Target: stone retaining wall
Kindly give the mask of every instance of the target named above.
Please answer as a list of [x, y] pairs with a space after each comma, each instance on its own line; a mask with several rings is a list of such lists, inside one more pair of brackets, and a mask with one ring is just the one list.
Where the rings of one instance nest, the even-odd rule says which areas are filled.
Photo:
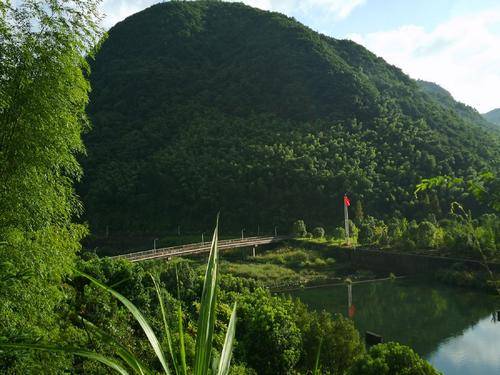
[[[485, 270], [485, 266], [478, 261], [466, 259], [410, 254], [384, 250], [370, 249], [363, 248], [351, 249], [342, 248], [334, 245], [309, 243], [297, 240], [290, 240], [291, 244], [299, 246], [328, 252], [331, 256], [340, 261], [351, 261], [354, 266], [381, 272], [392, 272], [399, 275], [410, 275], [434, 272], [440, 269], [449, 269], [453, 266], [458, 263], [472, 271]], [[492, 272], [500, 273], [500, 263], [488, 263], [488, 266]]]

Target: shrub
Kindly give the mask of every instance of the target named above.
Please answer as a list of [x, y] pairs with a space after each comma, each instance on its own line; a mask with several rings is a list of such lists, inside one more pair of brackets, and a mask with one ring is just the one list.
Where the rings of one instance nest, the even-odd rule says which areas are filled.
[[312, 233], [308, 232], [307, 232], [304, 237], [308, 239], [314, 238], [313, 237]]
[[427, 361], [421, 358], [409, 347], [394, 342], [390, 342], [373, 346], [367, 354], [359, 358], [349, 370], [348, 374], [353, 375], [435, 375], [440, 374]]
[[342, 227], [337, 227], [334, 229], [333, 236], [336, 239], [345, 239], [346, 233], [345, 234], [345, 229]]
[[408, 238], [403, 238], [395, 244], [396, 247], [404, 251], [412, 251], [416, 250], [417, 247], [414, 241]]
[[372, 244], [379, 241], [382, 237], [387, 234], [387, 228], [382, 220], [378, 220], [371, 216], [366, 216], [364, 221], [360, 225], [358, 232], [358, 242], [365, 244]]
[[349, 232], [350, 238], [357, 237], [359, 233], [359, 229], [356, 225], [352, 220], [348, 220]]
[[300, 220], [296, 220], [293, 224], [292, 230], [292, 234], [297, 237], [305, 237], [307, 233], [306, 225], [305, 225], [304, 221], [299, 219]]
[[363, 223], [360, 227], [358, 237], [358, 242], [362, 244], [369, 244], [373, 243], [375, 238], [375, 234], [373, 229], [370, 225], [364, 224]]
[[428, 221], [422, 221], [418, 226], [416, 233], [416, 242], [419, 247], [427, 248], [431, 248], [435, 246], [436, 226]]
[[371, 216], [366, 216], [364, 221], [360, 225], [358, 232], [358, 241], [367, 244], [371, 244], [375, 242], [376, 238], [376, 232], [377, 222], [375, 218]]
[[393, 219], [388, 223], [387, 228], [387, 234], [389, 242], [389, 243], [394, 244], [400, 242], [404, 235], [404, 234], [408, 227], [408, 221], [404, 218], [400, 220], [396, 219]]
[[312, 232], [313, 237], [316, 238], [324, 238], [325, 234], [325, 232], [324, 228], [320, 227], [315, 227]]

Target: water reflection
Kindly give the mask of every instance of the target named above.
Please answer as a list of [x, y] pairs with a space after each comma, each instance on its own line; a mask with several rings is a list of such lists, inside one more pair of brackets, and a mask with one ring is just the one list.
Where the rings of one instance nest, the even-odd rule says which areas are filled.
[[[500, 325], [492, 319], [492, 312], [500, 308], [500, 299], [495, 296], [486, 295], [472, 291], [430, 284], [414, 280], [398, 280], [352, 285], [352, 302], [356, 308], [353, 320], [362, 334], [368, 330], [382, 335], [385, 341], [397, 341], [412, 347], [421, 355], [427, 358], [438, 368], [446, 373], [457, 374], [482, 373], [480, 374], [500, 373], [500, 356], [496, 350], [500, 337]], [[297, 291], [290, 294], [300, 298], [313, 308], [346, 314], [348, 310], [348, 295], [346, 286], [337, 286]]]
[[478, 323], [464, 332], [460, 337], [454, 337], [445, 341], [439, 345], [438, 349], [427, 358], [436, 368], [440, 368], [450, 374], [468, 374], [472, 375], [481, 374], [500, 374], [500, 356], [498, 352], [498, 343], [500, 336], [500, 328], [498, 324], [494, 327], [492, 326], [493, 322], [490, 316], [483, 319]]

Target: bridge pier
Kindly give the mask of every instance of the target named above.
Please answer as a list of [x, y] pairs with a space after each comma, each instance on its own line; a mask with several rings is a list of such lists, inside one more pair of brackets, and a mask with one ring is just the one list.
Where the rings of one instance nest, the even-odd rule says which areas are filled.
[[257, 245], [254, 245], [252, 249], [252, 256], [255, 257], [256, 255], [256, 251]]

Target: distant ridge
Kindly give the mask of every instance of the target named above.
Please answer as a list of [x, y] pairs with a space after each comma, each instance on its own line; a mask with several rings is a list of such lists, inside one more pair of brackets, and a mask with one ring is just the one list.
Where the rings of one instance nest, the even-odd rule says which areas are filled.
[[493, 110], [492, 110], [484, 114], [483, 115], [484, 118], [490, 122], [497, 125], [500, 125], [500, 108], [498, 108]]
[[474, 108], [455, 100], [449, 92], [435, 83], [421, 80], [417, 80], [418, 83], [422, 90], [428, 94], [446, 109], [454, 112], [460, 116], [463, 120], [473, 124], [479, 124], [494, 130], [498, 130], [498, 127], [492, 125], [493, 122], [489, 120], [486, 116], [482, 115]]

